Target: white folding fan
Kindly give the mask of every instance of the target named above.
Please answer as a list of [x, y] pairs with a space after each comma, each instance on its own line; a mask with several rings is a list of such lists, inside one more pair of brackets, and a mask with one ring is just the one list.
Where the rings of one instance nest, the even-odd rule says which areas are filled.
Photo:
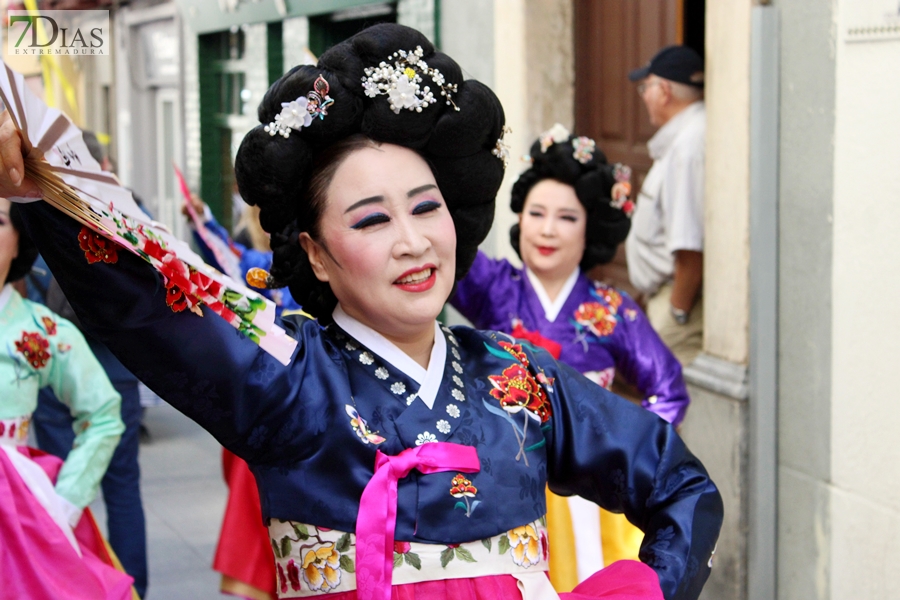
[[147, 217], [136, 204], [130, 192], [122, 186], [113, 174], [102, 171], [87, 149], [80, 130], [59, 109], [49, 108], [26, 87], [23, 77], [3, 63], [0, 69], [0, 97], [15, 125], [21, 132], [27, 152], [25, 158], [25, 174], [41, 188], [44, 200], [93, 231], [146, 260], [166, 278], [167, 287], [181, 293], [179, 305], [202, 315], [199, 306], [203, 304], [250, 338], [286, 366], [297, 343], [276, 324], [274, 303], [232, 278], [207, 265], [186, 243], [172, 235], [166, 226]]

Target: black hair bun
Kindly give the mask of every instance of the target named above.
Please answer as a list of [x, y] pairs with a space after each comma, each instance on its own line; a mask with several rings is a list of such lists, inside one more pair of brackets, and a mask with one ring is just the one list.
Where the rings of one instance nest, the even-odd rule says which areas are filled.
[[[480, 82], [464, 79], [459, 65], [444, 53], [437, 52], [425, 36], [414, 29], [394, 24], [379, 24], [365, 30], [324, 52], [316, 66], [307, 65], [293, 68], [269, 88], [258, 110], [261, 124], [244, 137], [234, 167], [240, 193], [246, 202], [259, 206], [261, 225], [272, 234], [273, 262], [271, 273], [276, 285], [289, 285], [292, 293], [308, 313], [327, 320], [335, 300], [318, 285], [302, 249], [292, 238], [314, 225], [306, 222], [310, 180], [317, 157], [334, 144], [359, 132], [378, 143], [390, 143], [416, 150], [430, 164], [457, 228], [457, 276], [463, 276], [473, 261], [479, 244], [487, 236], [493, 218], [495, 197], [503, 176], [503, 161], [493, 153], [504, 127], [504, 112], [495, 94]], [[326, 82], [331, 103], [305, 127], [288, 130], [288, 138], [265, 130], [282, 111], [282, 105], [308, 96], [320, 77]], [[415, 99], [403, 97], [414, 108], [394, 107], [386, 86], [376, 87], [387, 76], [403, 77], [411, 68], [415, 75]]]
[[[615, 167], [609, 164], [603, 152], [588, 138], [570, 135], [560, 124], [536, 139], [530, 150], [532, 166], [521, 174], [512, 187], [510, 206], [515, 213], [522, 213], [529, 192], [539, 182], [545, 179], [552, 179], [572, 186], [579, 200], [587, 211], [586, 236], [586, 248], [579, 266], [585, 271], [598, 264], [609, 262], [615, 255], [617, 247], [627, 237], [631, 223], [629, 216], [621, 209], [612, 204], [612, 188], [615, 184]], [[520, 258], [519, 240], [520, 232], [519, 225], [515, 224], [510, 231], [510, 242]]]

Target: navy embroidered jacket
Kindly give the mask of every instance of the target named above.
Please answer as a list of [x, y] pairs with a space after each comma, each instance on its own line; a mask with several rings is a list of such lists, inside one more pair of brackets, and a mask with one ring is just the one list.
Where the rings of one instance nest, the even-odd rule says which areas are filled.
[[424, 475], [415, 471], [399, 482], [396, 540], [446, 544], [477, 540], [496, 535], [539, 518], [546, 512], [544, 485], [561, 495], [578, 494], [613, 512], [622, 512], [646, 534], [640, 558], [657, 571], [666, 599], [696, 599], [710, 571], [710, 560], [722, 521], [722, 499], [701, 463], [690, 453], [671, 426], [657, 416], [610, 393], [539, 349], [515, 344], [508, 336], [460, 327], [445, 329], [447, 356], [442, 384], [432, 409], [413, 397], [419, 385], [334, 325], [326, 327], [297, 315], [283, 319], [283, 327], [300, 342], [287, 368], [205, 308], [203, 319], [189, 312], [174, 313], [165, 303], [166, 290], [156, 272], [139, 258], [122, 250], [115, 264], [88, 264], [76, 238], [81, 226], [43, 202], [22, 205], [26, 225], [87, 331], [108, 345], [123, 363], [154, 391], [207, 430], [228, 449], [248, 462], [257, 479], [264, 517], [291, 520], [346, 531], [355, 531], [360, 495], [373, 473], [376, 449], [390, 455], [429, 441], [447, 441], [476, 447], [482, 470], [466, 476], [477, 490], [478, 505], [467, 515], [450, 493], [453, 472]]

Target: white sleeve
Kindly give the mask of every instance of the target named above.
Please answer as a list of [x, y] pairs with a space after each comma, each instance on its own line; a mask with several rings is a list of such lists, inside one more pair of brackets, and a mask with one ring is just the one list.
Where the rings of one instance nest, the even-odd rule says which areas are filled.
[[662, 192], [662, 199], [666, 236], [666, 248], [673, 253], [678, 250], [686, 250], [703, 251], [704, 225], [704, 210], [705, 158], [702, 140], [694, 144], [686, 144], [673, 148], [672, 155], [668, 162]]

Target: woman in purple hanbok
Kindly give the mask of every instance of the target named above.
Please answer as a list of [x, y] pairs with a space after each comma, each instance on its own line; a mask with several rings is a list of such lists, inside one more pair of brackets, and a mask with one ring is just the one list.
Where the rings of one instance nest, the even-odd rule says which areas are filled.
[[[609, 389], [617, 372], [642, 393], [642, 406], [677, 426], [682, 421], [689, 401], [679, 363], [663, 343], [635, 301], [622, 291], [590, 279], [586, 274], [591, 267], [610, 261], [630, 229], [629, 168], [610, 164], [591, 138], [573, 136], [559, 124], [536, 140], [531, 149], [532, 166], [513, 185], [511, 207], [520, 220], [511, 230], [511, 242], [525, 265], [520, 270], [505, 260], [493, 260], [480, 252], [467, 276], [460, 281], [451, 303], [478, 328], [503, 331], [542, 347], [598, 384]], [[569, 589], [595, 571], [601, 561], [607, 565], [622, 558], [636, 558], [643, 534], [622, 516], [598, 510], [596, 505], [576, 496], [564, 499], [548, 494], [551, 543], [554, 549], [551, 577], [557, 589]]]

